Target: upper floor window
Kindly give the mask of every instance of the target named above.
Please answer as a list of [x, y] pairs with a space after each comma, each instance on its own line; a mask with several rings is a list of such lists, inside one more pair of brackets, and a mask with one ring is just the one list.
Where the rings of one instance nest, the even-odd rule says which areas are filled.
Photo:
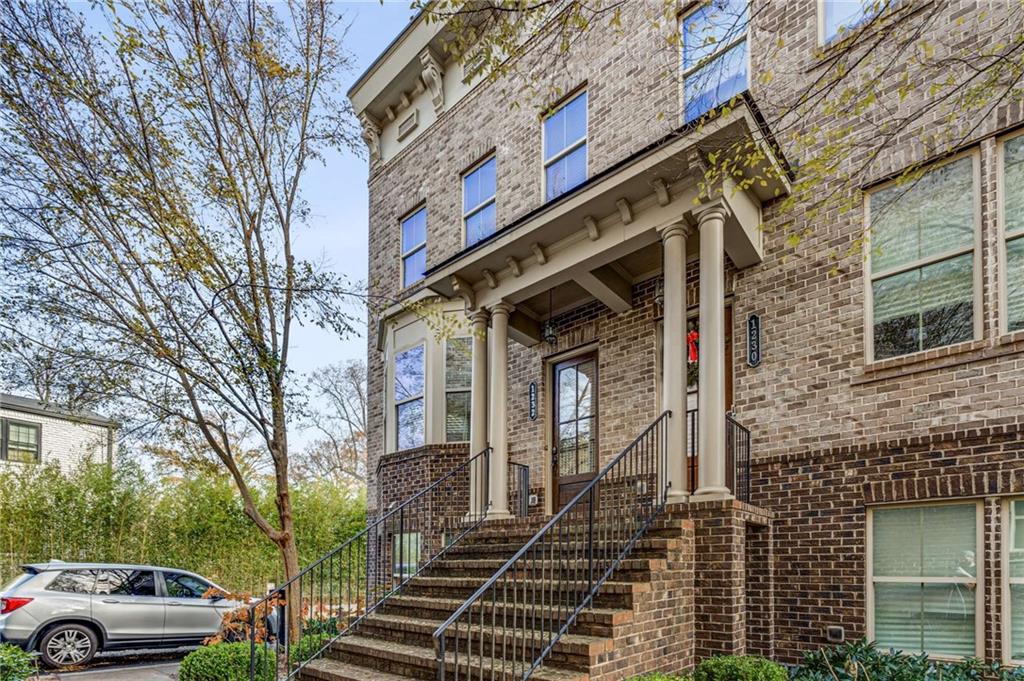
[[587, 94], [584, 90], [547, 117], [543, 125], [543, 144], [546, 200], [551, 200], [584, 182], [587, 178]]
[[482, 240], [496, 231], [496, 159], [491, 157], [463, 176], [463, 217], [465, 228], [465, 246], [470, 246]]
[[826, 44], [840, 37], [846, 36], [854, 29], [878, 15], [889, 4], [895, 0], [820, 0], [821, 4], [819, 9], [821, 33], [820, 42]]
[[930, 169], [914, 181], [892, 184], [868, 194], [867, 205], [871, 248], [870, 257], [870, 332], [869, 359], [879, 360], [971, 340], [976, 334], [975, 242], [977, 233], [976, 158], [971, 154]]
[[426, 228], [427, 210], [424, 206], [401, 221], [402, 230], [401, 243], [402, 251], [403, 287], [409, 286], [423, 278], [426, 267], [426, 247], [427, 233]]
[[1024, 133], [1004, 141], [1002, 148], [1002, 163], [1003, 167], [1002, 190], [1003, 203], [1002, 207], [1005, 236], [1006, 261], [1005, 266], [1006, 330], [1010, 332], [1024, 330]]
[[8, 419], [3, 419], [0, 424], [0, 458], [10, 461], [25, 463], [34, 463], [41, 461], [40, 425], [36, 423], [30, 423]]
[[424, 397], [425, 375], [425, 346], [421, 344], [396, 353], [394, 372], [394, 398], [396, 422], [396, 441], [398, 450], [410, 449], [422, 446], [425, 440], [425, 418]]
[[472, 366], [472, 342], [470, 337], [450, 338], [446, 343], [445, 354], [445, 389], [446, 393], [445, 426], [447, 442], [464, 442], [469, 440]]
[[979, 557], [983, 556], [982, 535], [978, 530], [980, 505], [972, 502], [873, 509], [869, 511], [869, 638], [873, 638], [881, 649], [892, 648], [910, 653], [924, 652], [936, 656], [971, 657], [981, 653], [980, 634], [984, 601], [980, 580]]
[[690, 122], [748, 89], [748, 45], [747, 40], [748, 0], [713, 0], [682, 17], [682, 68], [685, 123]]

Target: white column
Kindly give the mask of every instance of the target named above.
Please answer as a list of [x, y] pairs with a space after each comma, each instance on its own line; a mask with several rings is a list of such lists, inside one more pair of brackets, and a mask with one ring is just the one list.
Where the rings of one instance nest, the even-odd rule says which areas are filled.
[[662, 376], [662, 397], [663, 409], [672, 412], [667, 424], [667, 462], [668, 470], [664, 472], [670, 486], [667, 500], [669, 504], [686, 502], [688, 498], [686, 423], [686, 294], [686, 247], [687, 227], [682, 223], [674, 223], [662, 229], [664, 279], [663, 283]]
[[713, 204], [701, 210], [697, 215], [700, 241], [698, 381], [698, 488], [693, 496], [702, 498], [728, 498], [732, 495], [726, 484], [725, 419], [725, 393], [724, 262], [724, 224], [729, 211], [723, 204]]
[[[487, 400], [488, 381], [487, 376], [487, 346], [489, 313], [482, 308], [470, 313], [472, 333], [470, 430], [470, 457], [475, 456], [485, 449], [488, 441]], [[486, 511], [482, 506], [484, 471], [474, 463], [471, 467], [470, 478], [475, 483], [470, 485], [470, 513], [478, 515]]]
[[490, 444], [491, 448], [490, 489], [490, 510], [487, 518], [498, 519], [511, 517], [508, 507], [507, 388], [508, 360], [508, 328], [509, 316], [513, 309], [512, 305], [505, 303], [499, 303], [492, 308], [492, 333], [490, 353]]

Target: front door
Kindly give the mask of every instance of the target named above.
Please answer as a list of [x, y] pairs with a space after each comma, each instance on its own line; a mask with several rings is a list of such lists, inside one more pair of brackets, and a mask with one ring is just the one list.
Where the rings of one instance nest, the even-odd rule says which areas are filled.
[[572, 500], [595, 475], [598, 467], [598, 415], [597, 392], [598, 378], [596, 353], [591, 353], [558, 363], [554, 367], [553, 386], [554, 429], [553, 438], [553, 479], [556, 484], [554, 498], [557, 502], [556, 511]]

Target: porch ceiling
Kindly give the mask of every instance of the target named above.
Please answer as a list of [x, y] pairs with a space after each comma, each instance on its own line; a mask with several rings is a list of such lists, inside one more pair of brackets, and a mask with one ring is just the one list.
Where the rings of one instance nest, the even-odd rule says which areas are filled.
[[[512, 328], [524, 331], [517, 339], [528, 344], [536, 341], [535, 322], [541, 309], [551, 313], [541, 298], [569, 282], [576, 296], [580, 290], [619, 312], [631, 305], [628, 294], [634, 277], [660, 268], [659, 228], [682, 220], [693, 223], [692, 213], [697, 204], [706, 155], [746, 139], [766, 148], [752, 112], [745, 103], [702, 128], [684, 131], [590, 179], [586, 184], [503, 229], [487, 240], [430, 269], [425, 286], [445, 298], [462, 297], [469, 309], [503, 302], [524, 306], [524, 319], [512, 320]], [[761, 261], [760, 204], [789, 190], [781, 181], [743, 191], [727, 180], [719, 190], [731, 213], [726, 222], [725, 251], [737, 267], [743, 268]], [[764, 163], [774, 163], [774, 155], [766, 152]], [[753, 168], [750, 173], [764, 173], [764, 168]]]

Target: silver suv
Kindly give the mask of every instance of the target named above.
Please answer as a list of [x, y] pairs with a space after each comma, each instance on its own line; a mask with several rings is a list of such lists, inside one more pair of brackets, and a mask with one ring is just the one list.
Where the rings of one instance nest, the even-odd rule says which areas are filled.
[[219, 597], [202, 597], [214, 584], [200, 576], [183, 570], [136, 565], [70, 563], [54, 561], [49, 563], [24, 565], [22, 574], [0, 590], [0, 643], [12, 643], [30, 651], [38, 650], [45, 664], [52, 667], [85, 664], [100, 650], [188, 645], [198, 643], [218, 630], [223, 614], [242, 604]]

